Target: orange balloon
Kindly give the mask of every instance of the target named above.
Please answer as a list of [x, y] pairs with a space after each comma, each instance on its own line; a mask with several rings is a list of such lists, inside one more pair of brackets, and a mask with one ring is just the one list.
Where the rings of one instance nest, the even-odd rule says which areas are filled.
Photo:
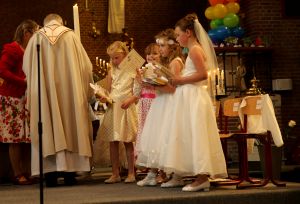
[[213, 6], [217, 4], [223, 4], [225, 0], [209, 0], [210, 5]]
[[231, 2], [227, 4], [226, 3], [226, 7], [228, 11], [228, 13], [234, 13], [235, 14], [239, 12], [240, 8], [239, 4], [235, 2]]
[[208, 7], [205, 11], [205, 14], [206, 18], [211, 20], [215, 18], [214, 15], [214, 11], [212, 6]]

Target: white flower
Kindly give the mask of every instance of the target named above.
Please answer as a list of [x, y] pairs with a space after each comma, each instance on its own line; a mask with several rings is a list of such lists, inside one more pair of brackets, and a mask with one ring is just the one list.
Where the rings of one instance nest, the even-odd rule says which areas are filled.
[[292, 128], [292, 127], [296, 126], [296, 122], [294, 120], [290, 120], [288, 124], [288, 126]]
[[171, 39], [168, 39], [168, 40], [164, 38], [158, 38], [157, 40], [156, 38], [156, 43], [160, 45], [165, 45], [166, 44], [171, 45], [175, 44], [175, 41]]

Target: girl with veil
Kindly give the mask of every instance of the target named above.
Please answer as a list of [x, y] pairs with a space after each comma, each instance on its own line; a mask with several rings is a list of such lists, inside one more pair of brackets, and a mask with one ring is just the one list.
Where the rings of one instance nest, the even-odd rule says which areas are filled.
[[[155, 118], [150, 116], [154, 106], [153, 103], [147, 116], [140, 147], [141, 152], [138, 154], [137, 164], [153, 168], [158, 168], [168, 173], [173, 173], [172, 179], [160, 186], [162, 187], [178, 187], [184, 185], [182, 178], [184, 176], [196, 175], [197, 177], [194, 182], [183, 187], [182, 191], [190, 191], [209, 190], [210, 185], [208, 177], [215, 178], [227, 178], [227, 173], [225, 159], [220, 140], [212, 101], [210, 97], [214, 98], [213, 94], [209, 94], [206, 87], [208, 74], [207, 72], [217, 67], [217, 62], [213, 46], [207, 34], [198, 21], [197, 16], [193, 14], [190, 14], [177, 22], [175, 29], [176, 39], [181, 46], [188, 48], [189, 52], [186, 60], [184, 69], [181, 71], [181, 75], [176, 75], [168, 81], [174, 86], [177, 86], [174, 94], [168, 96], [168, 102], [166, 106], [160, 106], [161, 114]], [[145, 135], [150, 135], [151, 131], [151, 137]], [[149, 176], [149, 173], [144, 180]]]
[[210, 186], [208, 177], [215, 178], [227, 178], [227, 173], [225, 159], [220, 140], [213, 106], [211, 98], [213, 94], [209, 94], [207, 90], [207, 84], [208, 72], [217, 68], [217, 61], [213, 46], [206, 32], [199, 22], [196, 14], [189, 14], [178, 21], [175, 26], [176, 39], [182, 47], [188, 48], [189, 52], [186, 60], [184, 69], [181, 76], [177, 76], [171, 79], [171, 83], [177, 87], [173, 99], [172, 107], [174, 110], [171, 116], [169, 132], [168, 138], [165, 138], [163, 146], [166, 153], [163, 160], [164, 165], [163, 169], [167, 172], [171, 171], [182, 176], [187, 175], [197, 175], [195, 181], [183, 187], [182, 191], [196, 191], [203, 190], [208, 191]]

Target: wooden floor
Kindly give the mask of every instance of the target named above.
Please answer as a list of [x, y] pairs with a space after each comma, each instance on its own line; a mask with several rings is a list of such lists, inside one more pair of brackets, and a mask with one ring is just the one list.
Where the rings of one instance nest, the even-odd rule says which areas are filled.
[[[84, 203], [136, 203], [151, 204], [170, 203], [175, 204], [179, 203], [224, 204], [248, 204], [253, 203], [280, 204], [285, 203], [290, 204], [299, 203], [300, 199], [300, 182], [292, 182], [288, 181], [286, 187], [276, 187], [270, 183], [266, 186], [261, 188], [255, 188], [238, 190], [233, 186], [211, 187], [210, 192], [182, 192], [180, 188], [176, 188], [164, 189], [158, 186], [154, 187], [140, 187], [135, 184], [127, 184], [123, 183], [113, 184], [104, 184], [103, 180], [110, 175], [109, 169], [96, 169], [93, 174], [78, 177], [78, 185], [69, 187], [65, 186], [61, 186], [53, 188], [44, 188], [44, 203], [61, 203], [65, 204]], [[0, 184], [0, 204], [10, 203], [8, 204], [20, 203], [25, 204], [30, 203], [39, 204], [39, 185], [21, 186], [12, 185], [11, 183]], [[283, 177], [291, 176], [296, 176], [293, 179], [297, 178], [296, 174], [300, 175], [298, 169], [290, 169], [287, 174], [283, 173]], [[144, 175], [139, 173], [139, 179]], [[191, 182], [188, 178], [185, 182]]]

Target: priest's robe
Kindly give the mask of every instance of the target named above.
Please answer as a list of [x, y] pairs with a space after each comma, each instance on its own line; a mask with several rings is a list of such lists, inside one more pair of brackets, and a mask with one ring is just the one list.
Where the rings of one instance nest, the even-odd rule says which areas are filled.
[[88, 101], [93, 97], [93, 92], [88, 84], [93, 82], [92, 75], [92, 65], [88, 56], [79, 39], [71, 29], [60, 25], [54, 19], [34, 34], [30, 40], [24, 54], [23, 65], [23, 69], [28, 83], [27, 88], [27, 108], [30, 113], [30, 133], [32, 140], [32, 175], [39, 175], [39, 152], [38, 115], [38, 73], [37, 44], [40, 43], [40, 59], [41, 119], [42, 123], [43, 167], [45, 173], [57, 171], [71, 172], [80, 171], [90, 171], [90, 157], [92, 156], [91, 143], [92, 133], [91, 122], [89, 116], [89, 105]]

